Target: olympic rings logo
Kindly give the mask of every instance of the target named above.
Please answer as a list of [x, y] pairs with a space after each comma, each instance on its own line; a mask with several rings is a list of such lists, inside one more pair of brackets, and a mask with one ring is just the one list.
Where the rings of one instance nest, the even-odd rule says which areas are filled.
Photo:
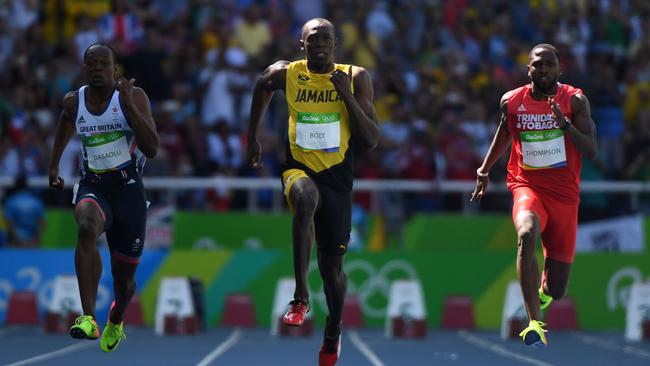
[[[632, 266], [628, 266], [620, 269], [611, 276], [607, 286], [607, 303], [609, 310], [614, 311], [619, 307], [626, 309], [629, 301], [632, 284], [644, 281], [642, 272], [636, 267]], [[650, 282], [650, 276], [645, 279]]]
[[[371, 263], [365, 260], [357, 259], [345, 263], [344, 268], [348, 278], [348, 284], [347, 293], [357, 295], [364, 315], [371, 318], [382, 318], [386, 316], [387, 305], [391, 282], [397, 279], [419, 279], [416, 270], [410, 262], [403, 260], [392, 260], [387, 262], [378, 269]], [[317, 304], [324, 313], [328, 312], [322, 281], [307, 281], [310, 283], [320, 283], [317, 289], [310, 288], [311, 300], [312, 304]], [[310, 263], [308, 276], [312, 275], [320, 276], [318, 270], [318, 266], [315, 260]]]
[[338, 122], [338, 117], [335, 115], [325, 115], [321, 117], [321, 120], [326, 123]]

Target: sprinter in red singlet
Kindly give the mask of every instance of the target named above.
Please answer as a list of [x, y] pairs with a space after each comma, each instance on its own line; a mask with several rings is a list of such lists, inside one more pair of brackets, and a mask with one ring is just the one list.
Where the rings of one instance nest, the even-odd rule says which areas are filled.
[[[538, 44], [529, 53], [528, 74], [532, 83], [505, 93], [501, 99], [501, 117], [495, 136], [482, 164], [477, 170], [477, 183], [470, 200], [480, 200], [486, 193], [490, 169], [512, 142], [512, 146], [507, 169], [507, 185], [513, 195], [514, 202], [512, 216], [518, 236], [517, 272], [530, 324], [520, 334], [525, 344], [544, 348], [547, 343], [540, 312], [548, 306], [552, 300], [561, 298], [565, 291], [575, 250], [581, 164], [582, 154], [593, 160], [597, 153], [596, 133], [588, 99], [580, 89], [558, 82], [560, 71], [558, 50], [550, 44]], [[535, 246], [541, 233], [544, 255], [544, 269], [541, 280], [535, 254]]]

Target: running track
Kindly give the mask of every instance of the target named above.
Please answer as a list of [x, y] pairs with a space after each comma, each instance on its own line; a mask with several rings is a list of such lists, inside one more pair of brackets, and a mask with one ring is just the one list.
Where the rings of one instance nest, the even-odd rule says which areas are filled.
[[[266, 329], [215, 328], [195, 336], [155, 336], [150, 328], [126, 328], [127, 338], [113, 354], [101, 353], [98, 341], [76, 341], [65, 335], [44, 334], [40, 328], [30, 327], [0, 328], [0, 365], [10, 366], [29, 365], [67, 366], [74, 365], [112, 366], [119, 365], [194, 366], [235, 365], [316, 365], [321, 333], [319, 329], [309, 338], [273, 338]], [[385, 338], [381, 330], [344, 330], [340, 366], [437, 365], [533, 365], [537, 366], [560, 365], [617, 365], [650, 365], [650, 342], [638, 343], [626, 343], [620, 332], [554, 332], [550, 334], [550, 347], [543, 350], [531, 349], [514, 340], [502, 341], [496, 332], [466, 331], [431, 331], [424, 340], [392, 340]]]

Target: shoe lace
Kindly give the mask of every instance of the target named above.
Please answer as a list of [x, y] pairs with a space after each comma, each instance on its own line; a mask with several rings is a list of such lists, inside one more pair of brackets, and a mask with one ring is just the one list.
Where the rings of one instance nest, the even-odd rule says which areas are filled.
[[92, 316], [86, 315], [81, 315], [75, 319], [75, 325], [79, 325], [88, 320], [89, 321], [91, 321], [93, 319]]
[[542, 327], [546, 326], [546, 324], [545, 322], [535, 320], [531, 320], [528, 327], [523, 330], [519, 333], [519, 336], [522, 336], [527, 333], [527, 332], [532, 326], [536, 326], [540, 330], [545, 333], [548, 332], [547, 330]]
[[126, 339], [126, 336], [123, 330], [119, 326], [112, 324], [110, 324], [106, 329], [105, 331], [108, 332], [108, 336], [111, 338], [120, 339]]
[[291, 311], [294, 312], [302, 312], [309, 307], [308, 303], [306, 303], [300, 300], [292, 300], [291, 302], [290, 300]]
[[548, 332], [547, 330], [542, 327], [545, 327], [546, 325], [547, 324], [541, 321], [534, 320], [531, 322], [534, 322], [539, 329], [540, 330], [543, 332]]
[[[541, 321], [535, 321], [540, 328], [543, 327], [545, 327], [547, 324]], [[547, 332], [547, 330], [543, 329], [541, 329], [545, 332]]]

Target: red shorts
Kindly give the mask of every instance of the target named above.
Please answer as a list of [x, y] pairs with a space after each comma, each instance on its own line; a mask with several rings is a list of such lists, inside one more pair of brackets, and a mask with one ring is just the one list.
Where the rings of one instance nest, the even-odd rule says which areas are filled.
[[540, 229], [544, 256], [561, 262], [572, 263], [574, 258], [576, 242], [578, 210], [578, 204], [567, 204], [539, 193], [529, 187], [519, 187], [512, 190], [514, 203], [512, 213], [513, 222], [516, 222], [517, 215], [522, 211], [531, 211], [536, 214], [540, 222]]

